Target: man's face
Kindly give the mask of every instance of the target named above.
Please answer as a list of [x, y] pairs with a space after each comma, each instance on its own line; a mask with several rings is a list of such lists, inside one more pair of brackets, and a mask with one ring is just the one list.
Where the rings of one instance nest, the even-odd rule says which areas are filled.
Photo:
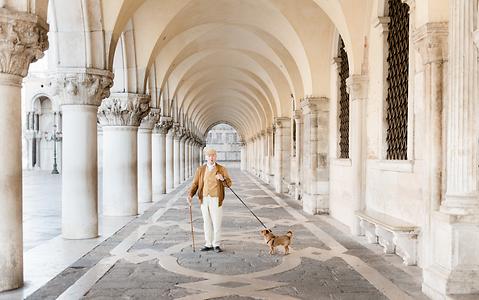
[[216, 162], [216, 154], [209, 154], [211, 155], [206, 155], [206, 157], [208, 164], [212, 164]]

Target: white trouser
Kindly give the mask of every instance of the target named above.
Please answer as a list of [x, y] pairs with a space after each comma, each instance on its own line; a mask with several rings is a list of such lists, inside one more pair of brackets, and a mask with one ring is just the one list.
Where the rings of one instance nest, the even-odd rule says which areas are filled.
[[222, 217], [222, 207], [218, 207], [218, 197], [205, 196], [202, 203], [201, 208], [202, 215], [204, 224], [205, 242], [205, 246], [209, 247], [213, 247], [220, 246], [221, 233]]

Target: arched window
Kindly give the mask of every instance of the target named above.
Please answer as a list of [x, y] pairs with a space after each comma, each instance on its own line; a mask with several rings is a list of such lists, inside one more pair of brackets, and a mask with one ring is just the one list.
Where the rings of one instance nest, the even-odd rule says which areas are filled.
[[387, 55], [388, 69], [387, 82], [388, 86], [386, 102], [386, 137], [387, 149], [386, 158], [393, 160], [407, 160], [407, 134], [408, 112], [408, 77], [409, 55], [409, 6], [400, 0], [388, 0], [390, 22], [388, 26], [389, 31], [387, 39], [388, 45], [388, 57]]
[[346, 84], [346, 80], [349, 76], [349, 70], [348, 59], [347, 54], [344, 48], [344, 43], [341, 37], [339, 37], [338, 54], [339, 59], [340, 57], [339, 70], [339, 88], [340, 92], [339, 107], [339, 150], [339, 158], [349, 158], [349, 95], [347, 92]]

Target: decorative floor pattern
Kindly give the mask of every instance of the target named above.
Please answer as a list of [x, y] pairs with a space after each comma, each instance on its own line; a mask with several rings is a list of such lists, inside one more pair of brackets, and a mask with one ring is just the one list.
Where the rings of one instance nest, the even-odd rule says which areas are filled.
[[[294, 233], [290, 255], [283, 255], [283, 248], [279, 247], [276, 255], [269, 255], [269, 250], [259, 232], [261, 225], [229, 190], [224, 203], [223, 234], [223, 253], [192, 251], [188, 209], [185, 194], [188, 182], [181, 186], [177, 192], [161, 201], [75, 264], [81, 270], [72, 281], [71, 273], [61, 274], [28, 299], [168, 299], [426, 299], [420, 292], [420, 283], [349, 237], [343, 234], [317, 216], [305, 216], [297, 207], [297, 203], [276, 194], [256, 179], [233, 168], [231, 172], [234, 183], [234, 189], [267, 226], [277, 234], [283, 234], [290, 228]], [[203, 245], [202, 219], [197, 203], [193, 211], [196, 246], [197, 250]], [[59, 286], [63, 276], [70, 279], [66, 286]], [[375, 267], [368, 263], [374, 257]]]

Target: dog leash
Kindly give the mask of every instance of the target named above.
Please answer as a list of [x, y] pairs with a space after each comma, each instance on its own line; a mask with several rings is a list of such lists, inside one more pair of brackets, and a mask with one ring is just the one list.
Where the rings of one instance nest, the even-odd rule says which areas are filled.
[[224, 180], [225, 185], [230, 189], [230, 190], [243, 204], [251, 213], [261, 224], [266, 230], [268, 228], [265, 225], [256, 215], [245, 203], [233, 190]]

